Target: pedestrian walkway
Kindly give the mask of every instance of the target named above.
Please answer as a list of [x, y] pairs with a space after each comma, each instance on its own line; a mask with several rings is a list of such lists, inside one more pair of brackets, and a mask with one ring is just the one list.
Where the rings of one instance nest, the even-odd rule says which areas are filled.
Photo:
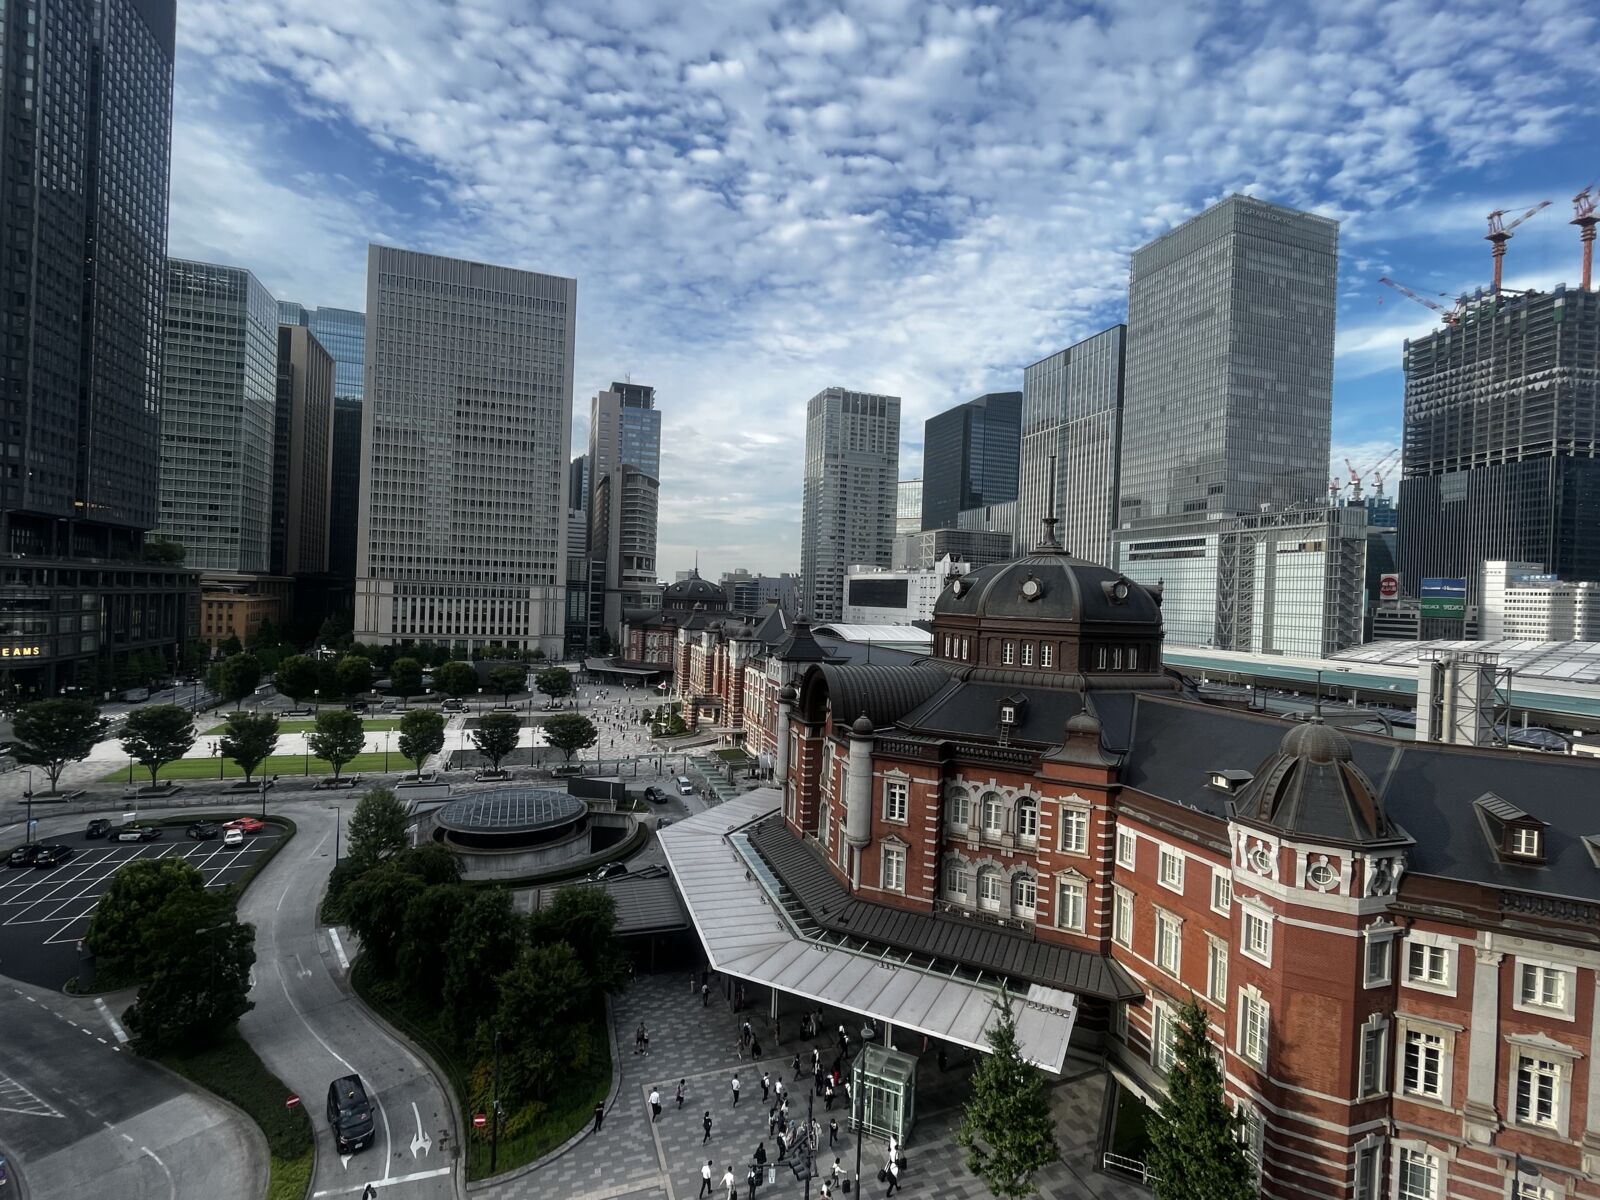
[[[811, 1046], [819, 1045], [829, 1063], [835, 1051], [827, 1041], [800, 1041], [797, 1018], [785, 1017], [782, 1046], [769, 1043], [770, 1025], [755, 1012], [733, 1013], [714, 976], [703, 1006], [697, 974], [639, 976], [614, 1002], [615, 1039], [621, 1055], [621, 1086], [600, 1132], [588, 1135], [560, 1157], [519, 1178], [472, 1192], [475, 1200], [667, 1200], [669, 1175], [672, 1200], [690, 1200], [700, 1189], [700, 1168], [711, 1159], [714, 1185], [731, 1164], [744, 1198], [745, 1171], [759, 1141], [765, 1143], [769, 1163], [777, 1167], [776, 1184], [757, 1190], [760, 1195], [803, 1196], [804, 1185], [778, 1157], [759, 1083], [765, 1069], [790, 1090], [790, 1119], [804, 1120], [811, 1076], [795, 1081], [791, 1063], [798, 1051], [808, 1072]], [[967, 1171], [955, 1137], [968, 1074], [964, 1060], [942, 1076], [930, 1054], [923, 1059], [915, 1128], [907, 1144], [908, 1167], [898, 1189], [909, 1198], [985, 1200], [989, 1190]], [[1052, 1088], [1051, 1098], [1063, 1159], [1037, 1177], [1044, 1200], [1150, 1200], [1147, 1190], [1094, 1171], [1095, 1148], [1107, 1083], [1103, 1071], [1080, 1064], [1080, 1072]], [[818, 1096], [813, 1112], [822, 1129], [818, 1168], [825, 1173], [835, 1154], [853, 1175], [856, 1151], [842, 1097], [829, 1114]], [[876, 1176], [887, 1147], [871, 1140], [862, 1147], [861, 1170], [864, 1196], [882, 1195]], [[739, 1028], [747, 1018], [764, 1044], [762, 1061], [740, 1055]], [[649, 1032], [650, 1054], [635, 1055], [633, 1034], [642, 1021]], [[664, 1112], [653, 1126], [647, 1100], [652, 1086], [660, 1091]], [[828, 1149], [828, 1116], [840, 1117], [838, 1146]], [[679, 1080], [685, 1080], [686, 1100], [680, 1112], [673, 1099]], [[737, 1106], [732, 1103], [731, 1081], [736, 1071], [742, 1085]], [[712, 1116], [712, 1136], [706, 1141], [701, 1123], [707, 1110]]]

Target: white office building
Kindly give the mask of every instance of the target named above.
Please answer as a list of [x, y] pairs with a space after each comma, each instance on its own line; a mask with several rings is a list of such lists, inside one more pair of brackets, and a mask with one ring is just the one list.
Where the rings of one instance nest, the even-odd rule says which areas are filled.
[[974, 564], [946, 556], [930, 568], [898, 570], [866, 565], [853, 565], [847, 575], [843, 623], [855, 625], [903, 625], [932, 619], [934, 605], [943, 589], [953, 577], [967, 573]]
[[1600, 583], [1564, 581], [1546, 572], [1543, 564], [1493, 560], [1485, 562], [1481, 570], [1479, 636], [1484, 640], [1522, 640], [1544, 642], [1576, 640], [1600, 641]]
[[412, 640], [469, 649], [494, 644], [560, 655], [566, 590], [567, 510], [576, 281], [564, 278], [374, 245], [369, 248], [362, 471], [355, 611], [356, 640], [381, 644]]

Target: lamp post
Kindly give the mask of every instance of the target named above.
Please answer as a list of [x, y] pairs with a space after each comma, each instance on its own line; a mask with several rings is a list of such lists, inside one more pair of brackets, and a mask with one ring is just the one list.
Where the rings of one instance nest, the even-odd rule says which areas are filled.
[[33, 794], [32, 781], [32, 773], [30, 768], [27, 772], [27, 780], [25, 794], [26, 813], [25, 818], [25, 840], [31, 842], [33, 833], [34, 825], [31, 813], [31, 807]]
[[390, 731], [386, 730], [384, 733], [384, 763], [383, 770], [386, 775], [388, 772], [388, 759], [389, 751]]
[[212, 754], [217, 758], [218, 764], [218, 778], [221, 782], [224, 777], [224, 759], [219, 739], [212, 747]]
[[314, 697], [314, 717], [319, 714], [320, 700], [320, 689], [314, 689], [313, 695]]
[[261, 815], [264, 820], [266, 817], [266, 805], [267, 781], [264, 775], [259, 782], [259, 788], [261, 804]]
[[478, 691], [479, 702], [478, 700], [478, 711], [481, 716], [483, 709], [483, 698], [484, 688], [480, 687], [479, 686]]
[[500, 1034], [497, 1028], [493, 1032], [493, 1042], [494, 1058], [492, 1088], [491, 1139], [491, 1159], [489, 1171], [490, 1176], [495, 1175], [497, 1162], [498, 1134], [501, 1109], [498, 1093], [500, 1058]]
[[332, 808], [336, 815], [335, 834], [335, 866], [337, 866], [340, 858], [340, 834], [342, 823], [342, 808], [335, 804]]

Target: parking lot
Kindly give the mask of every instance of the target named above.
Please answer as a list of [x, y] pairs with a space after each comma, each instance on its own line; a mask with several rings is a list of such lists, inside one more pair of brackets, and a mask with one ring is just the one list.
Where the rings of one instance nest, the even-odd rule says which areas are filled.
[[200, 871], [207, 887], [220, 887], [243, 874], [281, 836], [273, 827], [247, 837], [242, 847], [225, 848], [221, 839], [198, 841], [187, 838], [184, 825], [165, 826], [160, 840], [142, 843], [120, 843], [85, 839], [80, 831], [58, 839], [75, 850], [72, 858], [52, 868], [0, 868], [0, 974], [55, 989], [77, 972], [77, 942], [87, 930], [94, 911], [117, 871], [129, 862], [144, 859], [184, 858]]

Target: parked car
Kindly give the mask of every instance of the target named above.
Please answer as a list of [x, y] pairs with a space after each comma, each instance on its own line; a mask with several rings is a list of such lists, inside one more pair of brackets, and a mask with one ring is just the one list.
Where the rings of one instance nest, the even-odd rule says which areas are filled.
[[590, 873], [587, 877], [588, 882], [597, 882], [627, 874], [629, 869], [625, 863], [617, 862], [605, 865]]
[[236, 829], [245, 834], [253, 834], [258, 833], [265, 829], [265, 823], [259, 818], [251, 816], [246, 816], [227, 822], [224, 829]]
[[34, 867], [42, 869], [48, 869], [68, 860], [75, 853], [72, 847], [64, 844], [52, 844], [40, 847], [34, 859]]
[[17, 847], [11, 851], [7, 861], [9, 867], [19, 868], [33, 866], [39, 853], [43, 849], [42, 845], [35, 843], [28, 843]]
[[195, 840], [212, 840], [218, 838], [221, 834], [221, 828], [219, 824], [213, 821], [203, 821], [192, 822], [188, 827], [186, 833], [189, 838]]
[[448, 712], [467, 712], [467, 706], [464, 700], [456, 699], [446, 699], [441, 705], [442, 710]]
[[86, 827], [84, 835], [86, 840], [98, 839], [107, 837], [113, 825], [109, 819], [97, 818], [89, 821]]
[[680, 776], [675, 780], [679, 795], [686, 796], [695, 794], [695, 786], [688, 777]]
[[121, 826], [112, 836], [116, 842], [146, 842], [158, 839], [162, 836], [162, 831], [158, 827], [136, 824]]
[[327, 1118], [340, 1153], [353, 1152], [371, 1144], [375, 1129], [373, 1108], [358, 1073], [338, 1078], [330, 1084], [327, 1101]]
[[243, 845], [245, 838], [242, 830], [235, 827], [229, 827], [223, 835], [223, 845], [227, 848], [235, 848]]

